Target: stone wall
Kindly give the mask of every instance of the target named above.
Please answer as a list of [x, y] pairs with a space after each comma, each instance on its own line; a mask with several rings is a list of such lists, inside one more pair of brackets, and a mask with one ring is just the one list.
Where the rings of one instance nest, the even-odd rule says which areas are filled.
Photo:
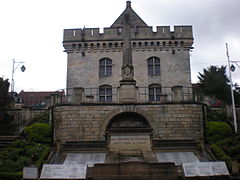
[[43, 113], [48, 112], [48, 109], [37, 109], [25, 108], [21, 108], [19, 109], [11, 109], [7, 110], [7, 113], [11, 116], [13, 117], [13, 122], [18, 128], [19, 134], [23, 129], [24, 127], [31, 123], [33, 118], [38, 115]]
[[134, 112], [139, 114], [146, 118], [152, 129], [153, 139], [158, 140], [194, 140], [198, 142], [203, 138], [203, 128], [202, 130], [203, 119], [202, 104], [155, 104], [151, 103], [145, 104], [141, 103], [129, 105], [119, 104], [101, 104], [87, 103], [80, 105], [67, 105], [55, 106], [53, 110], [54, 136], [54, 140], [61, 140], [63, 143], [67, 141], [93, 141], [104, 140], [105, 138], [107, 127], [113, 117], [122, 112]]
[[[131, 41], [132, 57], [134, 69], [134, 79], [139, 87], [143, 86], [146, 87], [151, 84], [159, 84], [163, 87], [182, 86], [191, 86], [190, 58], [189, 53], [193, 43], [192, 26], [175, 26], [174, 31], [170, 31], [170, 26], [161, 26], [163, 27], [158, 27], [156, 32], [152, 31], [152, 27], [131, 28]], [[81, 87], [86, 88], [98, 87], [105, 84], [111, 85], [113, 87], [119, 86], [119, 82], [121, 79], [121, 75], [123, 43], [123, 33], [117, 28], [104, 28], [104, 33], [99, 33], [99, 28], [86, 28], [84, 29], [65, 29], [63, 45], [68, 55], [67, 76], [67, 88]], [[99, 77], [99, 60], [103, 58], [110, 58], [112, 61], [112, 75], [107, 77]], [[148, 70], [147, 59], [151, 57], [158, 57], [160, 60], [160, 75], [154, 76], [148, 76]]]
[[[157, 26], [155, 31], [152, 30], [154, 29], [150, 26], [147, 27], [138, 27], [132, 28], [131, 32], [131, 36], [135, 39], [160, 39], [158, 38], [165, 39], [172, 39], [173, 37], [177, 39], [192, 39], [193, 34], [192, 33], [192, 26], [174, 26], [174, 30], [172, 31], [170, 30], [170, 26]], [[112, 27], [110, 28], [104, 28], [103, 33], [100, 33], [100, 32], [99, 28], [88, 28], [80, 29], [82, 28], [70, 29], [65, 29], [64, 32], [64, 43], [67, 43], [71, 41], [75, 41], [75, 42], [83, 39], [86, 41], [91, 41], [95, 40], [99, 41], [111, 39], [112, 40], [122, 40], [123, 38], [122, 34], [118, 27], [116, 28]]]
[[[133, 52], [134, 77], [139, 87], [146, 87], [151, 84], [161, 84], [162, 87], [183, 86], [191, 87], [190, 66], [189, 51], [178, 51], [173, 54], [172, 55], [172, 51], [141, 51]], [[94, 53], [86, 53], [86, 56], [82, 57], [81, 53], [74, 53], [68, 54], [68, 60], [67, 83], [67, 88], [81, 87], [88, 88], [95, 88], [105, 84], [111, 85], [113, 87], [118, 87], [121, 79], [122, 52], [101, 52], [103, 53], [98, 52]], [[112, 76], [104, 77], [99, 77], [99, 60], [105, 57], [110, 58], [113, 64], [112, 69]], [[160, 58], [160, 76], [148, 76], [148, 70], [147, 59], [153, 56]]]

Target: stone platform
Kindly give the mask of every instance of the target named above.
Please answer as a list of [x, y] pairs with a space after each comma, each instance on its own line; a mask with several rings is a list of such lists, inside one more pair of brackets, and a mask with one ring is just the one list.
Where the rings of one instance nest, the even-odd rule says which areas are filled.
[[88, 168], [88, 172], [87, 177], [86, 179], [99, 180], [115, 180], [119, 179], [130, 180], [155, 180], [159, 179], [172, 180], [177, 180], [177, 169], [174, 163], [158, 163], [136, 162], [127, 162], [125, 163], [118, 163], [100, 164], [96, 164], [94, 167]]
[[43, 167], [40, 179], [44, 180], [53, 179], [69, 179], [67, 180], [73, 179], [78, 180], [82, 179], [95, 180], [115, 180], [119, 179], [130, 180], [153, 180], [162, 179], [167, 180], [188, 179], [192, 179], [196, 180], [201, 179], [229, 179], [229, 174], [224, 162], [199, 162], [199, 155], [192, 152], [159, 152], [135, 150], [122, 150], [117, 152], [112, 151], [107, 152], [93, 152], [71, 153], [64, 154], [65, 159], [62, 164], [45, 164]]

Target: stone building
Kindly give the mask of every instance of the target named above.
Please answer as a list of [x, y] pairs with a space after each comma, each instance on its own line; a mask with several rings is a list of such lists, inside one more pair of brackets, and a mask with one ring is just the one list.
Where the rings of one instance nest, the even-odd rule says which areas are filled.
[[131, 2], [127, 1], [126, 9], [123, 12], [109, 28], [104, 28], [104, 32], [100, 33], [98, 28], [68, 29], [64, 29], [64, 38], [63, 45], [68, 56], [67, 73], [67, 95], [64, 99], [68, 102], [60, 106], [56, 106], [54, 111], [55, 139], [59, 139], [63, 144], [74, 142], [104, 142], [104, 147], [108, 147], [110, 138], [109, 134], [140, 133], [144, 133], [151, 138], [151, 145], [157, 144], [166, 140], [191, 141], [192, 144], [200, 143], [203, 135], [202, 124], [203, 117], [202, 112], [202, 105], [192, 101], [192, 93], [190, 73], [190, 59], [189, 52], [192, 47], [193, 41], [192, 30], [192, 26], [174, 26], [174, 31], [170, 31], [170, 26], [157, 26], [155, 33], [134, 11], [131, 6]]
[[[100, 33], [98, 28], [68, 29], [64, 29], [64, 36], [63, 45], [68, 56], [67, 75], [67, 89], [80, 87], [84, 88], [87, 95], [94, 95], [94, 101], [117, 101], [116, 96], [121, 78], [121, 71], [124, 45], [123, 41], [124, 37], [123, 26], [124, 17], [127, 13], [129, 15], [132, 62], [134, 69], [134, 79], [141, 95], [147, 95], [149, 90], [155, 91], [159, 91], [158, 94], [166, 94], [170, 91], [172, 87], [185, 87], [184, 92], [189, 93], [187, 86], [191, 88], [190, 65], [189, 51], [192, 47], [193, 41], [192, 30], [192, 26], [174, 26], [174, 31], [171, 31], [169, 26], [158, 26], [154, 32], [152, 27], [147, 25], [132, 9], [130, 2], [127, 2], [127, 6], [125, 10], [109, 28], [104, 28], [104, 32]], [[139, 100], [143, 101], [154, 100], [158, 100], [153, 95]], [[107, 95], [105, 94], [111, 91], [112, 97], [104, 98], [100, 94]]]
[[[190, 60], [189, 53], [193, 43], [192, 26], [175, 26], [172, 32], [168, 26], [158, 26], [155, 32], [131, 9], [131, 2], [127, 0], [127, 6], [123, 12], [109, 28], [104, 28], [104, 32], [100, 33], [98, 28], [64, 29], [64, 36], [63, 45], [68, 56], [67, 75], [67, 88], [64, 96], [54, 96], [53, 102], [57, 102], [51, 109], [51, 114], [54, 131], [54, 141], [56, 145], [56, 152], [49, 165], [44, 165], [41, 176], [42, 179], [55, 178], [59, 179], [76, 176], [80, 179], [142, 179], [178, 179], [178, 176], [182, 176], [184, 167], [178, 168], [182, 163], [199, 163], [202, 154], [204, 135], [203, 126], [205, 118], [203, 104], [193, 101], [190, 74]], [[213, 169], [211, 163], [206, 165], [207, 169]], [[195, 164], [194, 168], [203, 165]]]

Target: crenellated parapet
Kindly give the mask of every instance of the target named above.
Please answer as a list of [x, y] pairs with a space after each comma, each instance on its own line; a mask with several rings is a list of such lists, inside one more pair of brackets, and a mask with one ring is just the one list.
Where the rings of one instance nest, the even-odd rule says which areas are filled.
[[[141, 27], [131, 28], [131, 32], [132, 50], [135, 51], [167, 50], [171, 49], [176, 50], [190, 50], [193, 43], [192, 26], [174, 26], [174, 31], [170, 31], [170, 26], [158, 26], [156, 31], [153, 31], [152, 27]], [[77, 52], [110, 51], [122, 51], [123, 37], [122, 28], [120, 27], [118, 28], [104, 28], [104, 32], [100, 34], [99, 28], [68, 29], [64, 29], [64, 38], [63, 45], [67, 53]]]

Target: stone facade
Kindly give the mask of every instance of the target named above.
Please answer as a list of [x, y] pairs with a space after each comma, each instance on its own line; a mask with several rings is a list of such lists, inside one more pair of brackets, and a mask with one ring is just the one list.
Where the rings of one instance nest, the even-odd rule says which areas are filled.
[[193, 140], [199, 143], [202, 139], [203, 133], [202, 125], [203, 121], [202, 104], [133, 104], [129, 105], [115, 104], [98, 104], [98, 105], [90, 103], [89, 104], [74, 106], [68, 106], [64, 105], [55, 107], [54, 114], [54, 125], [55, 131], [54, 138], [55, 140], [59, 139], [64, 143], [68, 141], [96, 141], [105, 140], [107, 129], [113, 118], [117, 115], [126, 112], [130, 112], [139, 114], [145, 118], [146, 118], [152, 130], [152, 138], [158, 140]]
[[[174, 30], [172, 32], [169, 26], [157, 26], [156, 31], [153, 31], [152, 27], [147, 25], [131, 8], [130, 4], [127, 4], [127, 8], [113, 24], [110, 28], [104, 28], [104, 32], [100, 33], [98, 28], [68, 29], [64, 29], [64, 36], [63, 45], [68, 56], [67, 75], [67, 88], [81, 87], [85, 88], [98, 87], [105, 84], [111, 85], [113, 87], [119, 87], [119, 82], [121, 79], [121, 70], [123, 54], [123, 40], [124, 36], [123, 29], [123, 18], [124, 14], [128, 13], [130, 17], [131, 23], [130, 33], [131, 41], [132, 58], [134, 69], [134, 78], [138, 87], [147, 86], [151, 84], [159, 84], [163, 87], [182, 86], [191, 86], [190, 67], [190, 62], [189, 53], [193, 43], [192, 26], [174, 26]], [[104, 77], [99, 76], [99, 61], [103, 58], [108, 58], [112, 60], [112, 75]], [[160, 59], [160, 75], [155, 76], [151, 75], [148, 75], [148, 67], [147, 60], [151, 57], [156, 57]]]
[[[203, 133], [202, 125], [203, 121], [203, 111], [202, 104], [191, 101], [190, 57], [189, 53], [193, 43], [192, 26], [174, 26], [174, 31], [171, 31], [169, 26], [158, 26], [155, 31], [142, 20], [132, 9], [128, 0], [126, 9], [109, 28], [104, 28], [104, 32], [100, 33], [98, 28], [68, 29], [64, 29], [64, 36], [63, 45], [68, 56], [67, 73], [67, 88], [68, 104], [62, 104], [54, 106], [53, 113], [54, 135], [55, 141], [63, 143], [74, 142], [78, 143], [87, 142], [106, 142], [110, 139], [119, 135], [125, 136], [136, 134], [140, 137], [150, 137], [151, 140], [162, 141], [192, 141], [199, 143], [202, 141]], [[111, 73], [102, 75], [100, 70], [101, 65], [100, 61], [104, 58], [110, 59]], [[100, 87], [107, 84], [111, 89], [111, 97], [108, 102], [106, 97], [108, 89], [104, 89], [105, 101], [100, 101]], [[155, 96], [150, 97], [150, 87]], [[153, 70], [159, 73], [151, 73], [150, 65]], [[148, 58], [152, 58], [151, 64]], [[154, 64], [156, 59], [158, 64]], [[157, 65], [158, 69], [154, 69]]]

